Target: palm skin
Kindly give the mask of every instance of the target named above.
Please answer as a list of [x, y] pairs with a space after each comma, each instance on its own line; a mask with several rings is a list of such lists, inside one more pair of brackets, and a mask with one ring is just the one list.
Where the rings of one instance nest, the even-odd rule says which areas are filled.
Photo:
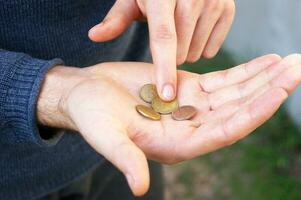
[[231, 144], [244, 137], [262, 124], [272, 116], [287, 97], [290, 92], [297, 87], [301, 80], [301, 68], [299, 64], [301, 60], [300, 55], [293, 55], [283, 59], [274, 55], [269, 55], [237, 67], [224, 71], [200, 75], [182, 71], [178, 71], [178, 100], [180, 105], [194, 105], [199, 112], [192, 120], [180, 121], [173, 120], [169, 115], [163, 116], [162, 121], [152, 121], [142, 117], [135, 111], [135, 105], [144, 103], [139, 96], [139, 88], [144, 84], [153, 82], [155, 78], [151, 77], [153, 68], [151, 64], [141, 63], [104, 63], [84, 69], [91, 77], [73, 88], [65, 102], [70, 117], [76, 128], [93, 148], [108, 159], [124, 173], [135, 195], [142, 195], [147, 191], [149, 184], [149, 177], [147, 163], [148, 159], [170, 164], [193, 158]]

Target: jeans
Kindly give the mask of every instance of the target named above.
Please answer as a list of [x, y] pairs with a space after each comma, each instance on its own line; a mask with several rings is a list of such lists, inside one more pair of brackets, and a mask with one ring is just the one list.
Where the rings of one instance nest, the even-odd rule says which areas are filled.
[[164, 200], [164, 186], [162, 172], [162, 168], [160, 164], [153, 162], [149, 162], [150, 173], [151, 181], [150, 189], [147, 194], [142, 197], [134, 197], [131, 192], [128, 186], [125, 178], [122, 173], [117, 170], [113, 165], [108, 162], [106, 162], [100, 166], [96, 169], [87, 175], [75, 181], [69, 185], [59, 190], [48, 195], [38, 199], [39, 200], [116, 200]]

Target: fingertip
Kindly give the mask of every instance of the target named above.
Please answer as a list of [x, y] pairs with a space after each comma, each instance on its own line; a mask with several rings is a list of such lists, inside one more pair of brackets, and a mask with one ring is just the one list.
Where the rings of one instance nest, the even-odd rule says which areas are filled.
[[186, 59], [186, 56], [182, 54], [178, 54], [177, 57], [177, 61], [176, 62], [178, 66], [184, 64]]
[[287, 91], [285, 89], [281, 88], [277, 88], [278, 90], [278, 92], [282, 100], [283, 103], [286, 99], [287, 99], [289, 95]]
[[282, 59], [282, 57], [280, 55], [276, 54], [267, 54], [269, 55], [265, 55], [267, 56], [274, 60], [278, 60], [278, 61]]
[[148, 190], [150, 185], [150, 180], [149, 169], [147, 159], [145, 156], [143, 152], [138, 149], [137, 150], [139, 151], [136, 151], [135, 159], [129, 159], [127, 165], [128, 166], [124, 173], [130, 188], [134, 196], [141, 196], [145, 194]]
[[99, 38], [101, 32], [100, 32], [104, 25], [104, 22], [100, 22], [102, 23], [96, 25], [89, 30], [88, 32], [88, 36], [91, 40], [95, 42], [99, 42], [101, 38]]
[[261, 59], [267, 63], [267, 64], [271, 64], [270, 65], [278, 62], [281, 61], [282, 57], [277, 54], [269, 54], [264, 56], [263, 56], [260, 58], [258, 59]]
[[146, 165], [145, 166], [141, 165], [142, 168], [141, 169], [137, 169], [130, 174], [130, 173], [125, 174], [127, 181], [132, 192], [135, 196], [143, 196], [149, 190], [150, 182], [149, 171], [146, 159], [145, 160]]
[[130, 25], [131, 21], [127, 21], [122, 18], [115, 17], [114, 19], [106, 19], [102, 22], [101, 23], [96, 25], [89, 30], [88, 35], [91, 40], [95, 42], [102, 42], [109, 41], [114, 39], [123, 33], [129, 25]]
[[[162, 100], [167, 101], [171, 101], [175, 99], [177, 92], [177, 73], [176, 64], [169, 65], [165, 64], [163, 65], [158, 64], [156, 65], [155, 63], [155, 74], [154, 72], [156, 83], [157, 91], [158, 95]], [[167, 63], [169, 62], [164, 62]], [[170, 67], [165, 67], [168, 66]]]
[[192, 53], [189, 53], [186, 59], [187, 62], [191, 64], [196, 62], [202, 57], [200, 55], [196, 55]]
[[267, 54], [269, 55], [265, 55], [254, 59], [249, 62], [249, 64], [253, 66], [254, 65], [256, 65], [269, 66], [279, 62], [282, 58], [279, 55], [275, 54]]
[[125, 175], [130, 188], [133, 194], [133, 195], [138, 196], [142, 196], [148, 191], [149, 187], [149, 183], [146, 181], [142, 181], [138, 179], [140, 178], [136, 178], [136, 181], [135, 179], [132, 175], [128, 174]]
[[167, 101], [171, 101], [175, 98], [176, 94], [175, 88], [173, 84], [171, 83], [167, 83], [165, 84], [164, 84], [161, 91], [160, 92], [160, 96], [163, 100]]
[[219, 50], [219, 47], [216, 47], [212, 49], [205, 49], [203, 52], [202, 57], [206, 58], [207, 59], [211, 59], [215, 57]]
[[132, 183], [131, 184], [127, 177], [127, 179], [129, 184], [132, 192], [134, 196], [142, 196], [146, 194], [149, 189], [149, 181], [145, 181], [139, 180], [141, 181], [137, 180], [139, 181]]

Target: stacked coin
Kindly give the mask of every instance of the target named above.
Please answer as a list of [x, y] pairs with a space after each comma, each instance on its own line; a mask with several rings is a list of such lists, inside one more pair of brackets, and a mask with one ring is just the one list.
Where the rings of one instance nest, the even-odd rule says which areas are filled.
[[191, 119], [197, 113], [196, 109], [192, 106], [185, 106], [179, 107], [178, 102], [176, 99], [168, 102], [161, 99], [157, 93], [156, 86], [152, 84], [145, 84], [145, 85], [141, 87], [140, 92], [139, 94], [141, 99], [147, 103], [151, 103], [151, 107], [149, 107], [142, 105], [137, 105], [136, 108], [137, 112], [143, 116], [150, 119], [154, 120], [158, 120], [162, 119], [160, 114], [172, 114], [172, 118], [179, 121]]

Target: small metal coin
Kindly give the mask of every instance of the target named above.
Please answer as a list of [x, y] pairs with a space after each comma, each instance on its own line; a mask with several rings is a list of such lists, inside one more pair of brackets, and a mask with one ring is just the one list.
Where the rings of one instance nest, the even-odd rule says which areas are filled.
[[186, 120], [188, 120], [195, 116], [197, 112], [196, 108], [192, 106], [182, 106], [180, 107], [176, 110], [172, 112], [172, 118], [179, 121]]
[[172, 101], [168, 102], [164, 101], [163, 100], [158, 97], [160, 96], [157, 96], [153, 99], [152, 104], [152, 108], [157, 112], [163, 114], [168, 114], [172, 112], [178, 108], [178, 101], [176, 99]]
[[155, 111], [151, 108], [143, 105], [137, 105], [136, 108], [137, 112], [143, 116], [149, 119], [155, 120], [159, 120], [161, 119], [161, 115]]
[[140, 94], [141, 99], [148, 103], [151, 103], [155, 96], [157, 96], [156, 87], [155, 85], [151, 84], [145, 84], [145, 85], [141, 87], [140, 91], [139, 95]]

